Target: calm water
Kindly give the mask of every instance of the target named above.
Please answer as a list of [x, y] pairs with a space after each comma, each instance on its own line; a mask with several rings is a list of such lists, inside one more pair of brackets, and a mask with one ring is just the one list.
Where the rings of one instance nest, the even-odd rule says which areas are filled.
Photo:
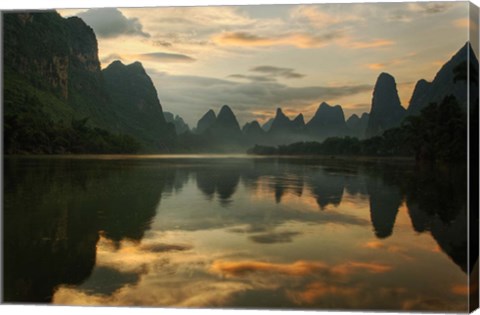
[[40, 158], [6, 158], [4, 167], [4, 301], [9, 302], [25, 302], [86, 305], [133, 305], [199, 307], [269, 308], [454, 310], [465, 311], [467, 307], [467, 232], [465, 172], [422, 168], [407, 165], [264, 158], [260, 159], [215, 157], [126, 159], [89, 157], [84, 159]]

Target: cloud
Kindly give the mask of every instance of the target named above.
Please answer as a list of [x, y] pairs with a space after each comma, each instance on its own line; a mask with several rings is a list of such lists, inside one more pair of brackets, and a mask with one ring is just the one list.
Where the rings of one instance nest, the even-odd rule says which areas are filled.
[[[360, 93], [371, 92], [373, 86], [366, 84], [352, 85], [295, 87], [275, 82], [259, 82], [259, 78], [255, 81], [240, 82], [231, 80], [197, 76], [173, 75], [169, 73], [149, 72], [156, 86], [165, 110], [174, 112], [183, 118], [191, 125], [195, 125], [200, 117], [210, 108], [224, 104], [229, 104], [233, 108], [240, 124], [257, 118], [254, 112], [262, 111], [274, 113], [277, 106], [292, 107], [308, 115], [306, 109], [315, 111], [319, 103], [324, 100], [333, 102], [338, 98], [350, 96]], [[244, 75], [234, 75], [238, 78], [241, 76], [246, 79]], [[314, 108], [311, 104], [317, 104]]]
[[[353, 22], [362, 21], [364, 18], [360, 15], [355, 15], [347, 14], [346, 10], [342, 10], [334, 12], [328, 12], [332, 6], [324, 5], [319, 6], [313, 5], [301, 5], [297, 6], [294, 6], [290, 13], [290, 17], [294, 22], [299, 23], [303, 23], [307, 21], [309, 25], [319, 29], [322, 29], [340, 24], [344, 25], [349, 22]], [[339, 11], [342, 14], [338, 14]]]
[[319, 35], [314, 35], [307, 33], [290, 33], [268, 36], [263, 36], [257, 35], [247, 32], [226, 32], [212, 36], [212, 41], [219, 45], [249, 47], [289, 46], [300, 48], [316, 48], [323, 47], [336, 39], [344, 36], [344, 31], [336, 30]]
[[121, 11], [115, 8], [94, 8], [88, 10], [85, 12], [78, 13], [78, 17], [82, 18], [84, 21], [94, 29], [95, 33], [98, 37], [109, 38], [114, 38], [123, 35], [141, 36], [147, 38], [151, 35], [143, 31], [143, 27], [138, 18], [126, 18]]
[[154, 46], [171, 47], [173, 44], [170, 42], [163, 40], [154, 40], [153, 42], [152, 40], [152, 45]]
[[197, 60], [189, 56], [182, 54], [171, 53], [159, 52], [153, 52], [151, 53], [146, 53], [137, 55], [139, 59], [143, 59], [162, 62], [167, 62], [171, 63], [178, 62], [193, 62]]
[[423, 3], [409, 3], [408, 6], [409, 11], [413, 12], [417, 12], [425, 14], [434, 14], [443, 13], [449, 10], [449, 9], [453, 7], [454, 6], [450, 3], [430, 2], [431, 3], [425, 2]]
[[377, 40], [365, 41], [352, 41], [349, 43], [345, 44], [345, 45], [354, 49], [376, 48], [386, 47], [391, 46], [395, 44], [395, 42], [391, 40], [379, 39], [375, 39]]
[[377, 39], [364, 41], [355, 39], [351, 36], [347, 35], [346, 31], [337, 29], [326, 32], [320, 35], [314, 35], [307, 32], [287, 33], [269, 36], [263, 36], [257, 35], [247, 32], [226, 32], [214, 35], [211, 40], [218, 45], [241, 47], [262, 47], [285, 46], [290, 46], [302, 49], [321, 48], [331, 44], [335, 44], [348, 49], [357, 49], [380, 48], [388, 47], [394, 45], [394, 41], [386, 39]]
[[123, 57], [120, 55], [115, 53], [111, 53], [113, 54], [110, 54], [101, 58], [100, 60], [102, 64], [110, 64], [112, 61], [117, 60], [123, 60]]
[[228, 77], [232, 77], [230, 78], [245, 79], [254, 82], [276, 82], [277, 78], [296, 79], [300, 78], [305, 77], [305, 75], [295, 72], [294, 69], [288, 68], [283, 68], [271, 66], [258, 66], [248, 70], [252, 72], [262, 73], [264, 75], [253, 75], [233, 74]]
[[416, 2], [418, 3], [398, 4], [396, 9], [391, 9], [394, 7], [390, 4], [382, 6], [379, 6], [379, 8], [384, 8], [383, 12], [384, 11], [387, 21], [400, 22], [410, 22], [421, 17], [423, 17], [445, 13], [455, 6], [451, 3], [443, 2], [444, 3], [434, 2]]
[[229, 77], [239, 79], [244, 79], [255, 82], [272, 82], [276, 81], [276, 79], [269, 76], [250, 75], [234, 74], [230, 75], [229, 76]]
[[288, 68], [283, 68], [271, 66], [258, 66], [251, 69], [250, 70], [250, 71], [264, 73], [270, 75], [274, 77], [282, 77], [291, 79], [295, 78], [300, 78], [305, 77], [305, 75], [295, 72], [294, 69]]
[[416, 53], [412, 52], [407, 54], [403, 56], [386, 61], [382, 62], [372, 63], [366, 64], [365, 66], [370, 69], [376, 71], [382, 70], [388, 67], [397, 66], [405, 63], [411, 61], [411, 59], [417, 55]]

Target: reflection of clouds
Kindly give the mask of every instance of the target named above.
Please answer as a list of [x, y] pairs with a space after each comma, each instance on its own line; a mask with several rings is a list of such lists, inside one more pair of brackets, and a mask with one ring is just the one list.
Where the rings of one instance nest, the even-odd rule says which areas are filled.
[[344, 276], [360, 272], [377, 273], [384, 273], [389, 271], [393, 268], [389, 265], [377, 263], [358, 262], [354, 261], [331, 266], [323, 262], [313, 261], [298, 261], [289, 264], [254, 261], [214, 261], [211, 267], [211, 271], [226, 276], [239, 277], [253, 273], [274, 273], [292, 276], [302, 276], [311, 275], [316, 273], [325, 274], [329, 274], [339, 276]]
[[134, 286], [126, 286], [116, 291], [111, 295], [106, 295], [90, 294], [76, 290], [77, 289], [63, 287], [56, 292], [54, 299], [54, 304], [67, 305], [113, 306], [168, 306], [191, 307], [216, 307], [221, 306], [228, 302], [235, 293], [245, 291], [252, 288], [248, 284], [233, 282], [213, 282], [197, 281], [166, 283], [160, 285], [143, 281]]
[[[371, 298], [381, 296], [389, 298], [397, 298], [407, 292], [403, 288], [385, 287], [373, 285], [377, 279], [381, 279], [393, 271], [393, 266], [381, 263], [353, 261], [334, 264], [321, 261], [311, 261], [301, 260], [290, 263], [284, 263], [248, 260], [231, 261], [217, 260], [212, 263], [210, 273], [222, 275], [222, 279], [243, 281], [254, 285], [254, 291], [259, 293], [268, 290], [277, 296], [283, 296], [285, 305], [323, 308], [332, 306], [354, 308], [377, 307]], [[381, 309], [381, 303], [377, 306]], [[370, 279], [368, 281], [359, 279]], [[350, 299], [345, 300], [346, 296]]]
[[331, 272], [341, 275], [348, 275], [360, 271], [364, 271], [370, 273], [384, 273], [392, 270], [392, 266], [384, 264], [375, 263], [357, 262], [348, 262], [331, 268]]
[[54, 296], [53, 302], [57, 304], [80, 305], [91, 305], [184, 306], [221, 306], [228, 302], [233, 294], [252, 289], [250, 284], [234, 281], [212, 281], [212, 277], [205, 272], [210, 264], [210, 260], [220, 257], [228, 257], [228, 253], [214, 254], [198, 253], [188, 250], [192, 246], [161, 243], [162, 234], [152, 233], [152, 237], [141, 244], [122, 240], [118, 249], [113, 242], [102, 237], [98, 243], [96, 271], [108, 270], [107, 277], [99, 278], [106, 272], [94, 272], [98, 279], [89, 279], [82, 285], [76, 288], [65, 286], [59, 287]]
[[320, 282], [313, 282], [308, 285], [305, 290], [294, 292], [296, 291], [291, 291], [288, 295], [292, 300], [301, 305], [304, 304], [312, 304], [325, 296], [337, 296], [350, 297], [354, 296], [358, 293], [359, 289], [357, 288], [345, 285], [335, 285], [327, 284]]
[[[110, 270], [112, 275], [119, 277], [114, 286], [98, 286], [104, 279], [77, 287], [59, 287], [53, 302], [65, 304], [108, 305], [143, 305], [209, 307], [248, 307], [252, 305], [264, 307], [346, 308], [407, 309], [441, 309], [437, 300], [447, 301], [453, 309], [463, 309], [459, 302], [464, 300], [464, 288], [452, 284], [460, 284], [463, 277], [451, 269], [451, 262], [430, 251], [435, 241], [428, 235], [418, 235], [412, 228], [411, 215], [403, 205], [393, 211], [398, 201], [397, 182], [393, 182], [383, 191], [387, 179], [380, 178], [367, 181], [367, 174], [310, 165], [265, 160], [265, 162], [230, 162], [232, 167], [204, 164], [200, 168], [183, 165], [176, 167], [175, 175], [178, 191], [170, 184], [165, 187], [155, 220], [141, 240], [129, 241], [124, 239], [117, 244], [104, 237], [100, 238], [97, 249], [97, 269]], [[388, 225], [395, 223], [395, 234], [387, 240], [374, 239], [369, 220], [369, 192], [376, 201], [375, 223], [380, 228], [385, 210], [395, 212], [396, 217], [386, 216]], [[342, 191], [338, 207], [327, 207], [326, 211], [320, 211], [311, 187], [317, 181], [312, 178], [332, 183], [334, 189], [317, 186], [318, 195], [334, 201]], [[432, 227], [438, 240], [448, 240], [452, 232], [460, 231], [461, 225], [453, 224], [447, 229], [441, 228], [441, 223], [429, 218], [427, 232]], [[228, 209], [215, 200], [205, 200], [206, 191], [213, 187], [213, 196], [218, 196], [217, 185], [221, 185], [234, 201]], [[281, 190], [280, 202], [275, 203], [275, 194]], [[430, 281], [419, 281], [432, 272]], [[105, 277], [94, 271], [92, 277]], [[200, 185], [197, 181], [200, 177], [204, 180]], [[411, 255], [413, 261], [409, 261], [406, 254]], [[448, 289], [436, 290], [443, 285]], [[430, 270], [433, 263], [436, 270]]]
[[269, 232], [250, 236], [249, 238], [253, 241], [257, 243], [267, 244], [280, 243], [289, 243], [293, 241], [293, 237], [301, 234], [300, 232], [292, 231], [285, 231], [281, 232]]
[[146, 273], [148, 269], [161, 263], [164, 263], [159, 255], [159, 254], [178, 251], [190, 250], [192, 246], [180, 244], [170, 244], [147, 242], [148, 243], [139, 244], [127, 240], [121, 241], [119, 247], [112, 241], [101, 236], [97, 244], [97, 261], [96, 266], [113, 268], [122, 272], [133, 272], [141, 274]]
[[453, 285], [451, 288], [451, 292], [458, 295], [462, 295], [466, 296], [469, 295], [470, 289], [469, 291], [469, 286], [465, 284], [456, 284], [458, 285]]
[[420, 297], [420, 298], [411, 299], [406, 301], [402, 304], [402, 310], [420, 310], [441, 311], [443, 312], [464, 309], [466, 312], [466, 306], [464, 303], [458, 304], [453, 304], [448, 301], [443, 300], [438, 298], [424, 298]]
[[406, 252], [401, 246], [393, 244], [387, 244], [381, 241], [370, 241], [363, 244], [363, 247], [370, 249], [380, 249], [388, 251], [386, 252], [397, 253], [404, 253]]
[[316, 262], [298, 261], [291, 264], [285, 264], [254, 261], [216, 261], [212, 264], [211, 271], [226, 276], [238, 277], [252, 273], [260, 272], [267, 273], [275, 273], [294, 276], [304, 276], [316, 272], [325, 271], [329, 268], [327, 265], [321, 262]]

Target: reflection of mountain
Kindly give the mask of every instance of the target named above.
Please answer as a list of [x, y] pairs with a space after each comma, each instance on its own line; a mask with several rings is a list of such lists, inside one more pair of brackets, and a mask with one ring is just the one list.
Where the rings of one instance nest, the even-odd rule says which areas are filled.
[[[172, 209], [162, 208], [162, 213], [169, 219], [161, 222], [156, 222], [158, 228], [168, 230], [173, 226], [180, 226], [186, 231], [214, 229], [231, 226], [245, 226], [241, 230], [258, 236], [249, 239], [262, 242], [264, 236], [269, 235], [268, 239], [274, 239], [279, 242], [287, 241], [291, 236], [298, 235], [297, 231], [277, 231], [276, 227], [289, 220], [305, 222], [339, 222], [343, 224], [364, 225], [368, 224], [366, 220], [350, 215], [331, 211], [323, 212], [317, 211], [320, 207], [340, 203], [343, 189], [342, 175], [324, 172], [322, 168], [309, 168], [304, 161], [286, 161], [271, 159], [249, 159], [209, 160], [200, 160], [194, 165], [182, 167], [182, 169], [192, 174], [198, 188], [207, 198], [198, 201], [195, 207]], [[337, 183], [333, 191], [329, 187], [320, 183], [321, 179]], [[316, 205], [316, 197], [312, 195], [314, 190], [318, 196], [319, 201]], [[225, 206], [236, 211], [225, 211]], [[297, 207], [291, 208], [297, 202]]]
[[231, 201], [231, 197], [235, 192], [240, 180], [239, 170], [234, 167], [228, 167], [224, 168], [201, 170], [196, 171], [197, 187], [211, 200], [216, 192], [217, 193], [219, 200], [222, 205], [228, 205]]
[[[7, 160], [5, 166], [5, 230], [4, 247], [5, 301], [10, 302], [26, 301], [49, 302], [56, 286], [63, 284], [82, 284], [85, 290], [96, 286], [109, 293], [127, 283], [135, 283], [140, 277], [134, 272], [118, 274], [111, 270], [94, 267], [100, 230], [108, 244], [119, 245], [121, 239], [140, 240], [152, 222], [160, 198], [164, 198], [161, 205], [162, 217], [154, 223], [158, 230], [167, 232], [173, 230], [194, 231], [227, 229], [232, 233], [244, 233], [247, 240], [265, 245], [291, 242], [307, 232], [295, 228], [296, 222], [318, 225], [331, 223], [349, 226], [373, 226], [376, 235], [381, 238], [391, 236], [400, 204], [405, 199], [414, 229], [418, 232], [428, 231], [446, 254], [465, 271], [467, 265], [465, 188], [457, 183], [464, 182], [465, 172], [420, 171], [409, 166], [381, 167], [377, 165], [333, 161], [327, 162], [304, 159], [207, 159], [103, 161], [83, 160]], [[344, 206], [333, 211], [318, 211], [328, 206], [354, 200], [357, 193], [362, 199], [369, 195], [371, 222], [356, 215], [343, 212]], [[85, 281], [93, 271], [103, 279], [116, 278], [107, 285], [98, 282]], [[174, 198], [185, 198], [182, 206], [175, 207]], [[199, 198], [194, 192], [200, 191], [209, 198]], [[115, 246], [109, 246], [110, 250], [116, 251]]]
[[317, 172], [309, 176], [308, 183], [311, 188], [313, 197], [314, 196], [318, 204], [322, 210], [330, 204], [337, 206], [339, 205], [342, 199], [345, 182], [344, 176], [336, 174], [330, 174], [322, 172]]
[[[439, 246], [464, 272], [468, 272], [468, 262], [467, 249], [468, 249], [466, 191], [466, 170], [461, 168], [445, 170], [436, 169], [429, 167], [425, 168], [421, 167], [410, 177], [407, 185], [406, 196], [407, 205], [414, 230], [420, 233], [429, 231]], [[470, 264], [473, 265], [478, 257], [474, 253], [471, 257]]]
[[65, 164], [60, 169], [50, 164], [35, 170], [36, 164], [16, 163], [6, 160], [5, 165], [5, 182], [8, 187], [5, 192], [4, 224], [4, 240], [3, 244], [4, 254], [4, 301], [9, 302], [50, 302], [55, 287], [61, 283], [78, 284], [88, 277], [95, 263], [96, 253], [95, 245], [98, 239], [98, 219], [94, 209], [87, 207], [80, 209], [77, 200], [73, 196], [81, 193], [86, 175], [73, 172], [69, 178], [62, 178], [69, 165]]
[[164, 187], [172, 183], [171, 172], [131, 167], [128, 163], [73, 160], [6, 160], [5, 165], [5, 182], [9, 187], [5, 192], [4, 218], [6, 223], [4, 238], [4, 270], [5, 278], [4, 300], [10, 302], [49, 302], [56, 287], [60, 284], [81, 284], [90, 274], [95, 264], [96, 246], [100, 232], [115, 242], [125, 239], [140, 240], [155, 214], [157, 205]]
[[370, 198], [370, 207], [371, 219], [376, 237], [383, 238], [389, 237], [392, 233], [398, 211], [402, 201], [402, 197], [398, 188], [398, 187], [388, 185], [384, 183], [379, 179], [373, 178], [369, 178], [367, 181], [367, 188]]
[[356, 195], [358, 194], [366, 196], [368, 195], [365, 176], [364, 175], [357, 172], [356, 172], [352, 174], [347, 174], [347, 176], [345, 176], [345, 191], [351, 195]]
[[127, 166], [119, 169], [100, 185], [98, 193], [91, 206], [96, 207], [101, 211], [100, 222], [106, 237], [116, 242], [118, 242], [125, 238], [137, 241], [141, 240], [145, 231], [150, 228], [150, 224], [155, 214], [162, 193], [167, 183], [170, 187], [174, 181], [174, 170], [170, 169], [161, 169], [154, 172], [150, 169], [140, 169], [130, 168]]

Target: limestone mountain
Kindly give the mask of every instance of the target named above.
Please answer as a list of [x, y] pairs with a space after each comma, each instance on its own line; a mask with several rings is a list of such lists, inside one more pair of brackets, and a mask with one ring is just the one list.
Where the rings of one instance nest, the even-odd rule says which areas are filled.
[[269, 130], [269, 134], [284, 134], [292, 132], [294, 128], [293, 127], [293, 123], [283, 112], [281, 108], [277, 108], [275, 117]]
[[269, 120], [262, 125], [262, 129], [265, 131], [269, 131], [273, 123], [274, 119], [275, 118], [270, 118]]
[[363, 113], [360, 118], [356, 113], [352, 115], [347, 119], [346, 123], [348, 131], [348, 135], [362, 139], [365, 137], [365, 134], [368, 123], [369, 114], [367, 113]]
[[301, 113], [297, 115], [292, 122], [292, 127], [299, 131], [303, 130], [305, 127], [305, 122], [304, 117], [302, 113]]
[[174, 124], [176, 133], [178, 135], [185, 133], [185, 132], [190, 131], [190, 129], [188, 125], [183, 119], [183, 118], [178, 115], [174, 115], [173, 113], [167, 112], [163, 112], [166, 122]]
[[258, 136], [262, 135], [262, 137], [265, 133], [265, 131], [263, 130], [258, 122], [259, 121], [254, 120], [245, 124], [242, 128], [242, 131], [245, 135], [250, 136]]
[[[99, 62], [97, 41], [93, 30], [77, 17], [63, 18], [55, 11], [30, 12], [7, 13], [3, 14], [4, 37], [4, 74], [6, 94], [11, 95], [12, 101], [16, 99], [36, 95], [42, 104], [43, 110], [49, 114], [53, 120], [89, 117], [91, 124], [104, 127], [115, 119], [107, 107], [108, 97], [104, 88], [104, 84]], [[7, 105], [5, 109], [8, 113], [10, 109]]]
[[224, 138], [225, 139], [229, 137], [229, 136], [237, 138], [241, 136], [241, 130], [238, 122], [231, 108], [227, 105], [223, 105], [218, 115], [213, 123], [206, 131], [216, 137]]
[[97, 41], [93, 30], [77, 17], [63, 18], [55, 11], [24, 11], [3, 14], [4, 64], [3, 70], [4, 88], [4, 135], [6, 153], [128, 153], [135, 152], [141, 147], [139, 143], [115, 126], [118, 118], [110, 105], [111, 100], [105, 88], [105, 84], [98, 57]]
[[104, 76], [106, 89], [111, 98], [111, 108], [117, 115], [116, 127], [124, 132], [134, 136], [139, 139], [147, 146], [153, 149], [161, 150], [172, 146], [175, 136], [174, 125], [166, 122], [163, 113], [162, 107], [159, 101], [156, 90], [153, 83], [140, 62], [135, 62], [126, 66], [120, 61], [115, 61], [102, 71]]
[[421, 104], [423, 103], [422, 99], [428, 92], [432, 84], [432, 83], [427, 81], [423, 79], [420, 79], [422, 80], [417, 81], [412, 94], [407, 111], [408, 114], [417, 114], [421, 111], [419, 110], [425, 105]]
[[215, 121], [217, 117], [214, 111], [210, 109], [210, 110], [201, 117], [197, 124], [196, 132], [199, 134], [200, 134], [204, 133], [207, 129], [211, 127], [211, 126]]
[[[465, 109], [468, 101], [467, 80], [460, 80], [457, 78], [463, 70], [466, 79], [468, 69], [474, 73], [478, 73], [478, 60], [469, 42], [467, 42], [449, 61], [444, 64], [435, 76], [432, 82], [428, 82], [423, 79], [417, 82], [407, 110], [409, 115], [418, 115], [422, 109], [431, 103], [440, 103], [447, 95], [453, 95]], [[470, 92], [471, 97], [470, 102], [475, 102], [475, 98], [478, 94], [478, 84], [472, 84]], [[466, 67], [469, 60], [469, 68]]]
[[242, 129], [242, 131], [246, 139], [247, 143], [252, 144], [262, 144], [266, 143], [266, 133], [262, 128], [259, 123], [255, 120], [245, 124]]
[[327, 102], [322, 102], [319, 106], [316, 112], [309, 122], [306, 124], [306, 128], [311, 137], [315, 139], [322, 140], [329, 137], [336, 136], [344, 136], [347, 130], [345, 120], [343, 109], [340, 105], [330, 106]]
[[394, 77], [386, 73], [381, 73], [377, 79], [373, 92], [372, 103], [366, 132], [366, 136], [369, 137], [380, 135], [386, 130], [395, 127], [399, 126], [404, 117], [405, 117], [406, 111], [401, 105], [396, 86], [396, 83]]

